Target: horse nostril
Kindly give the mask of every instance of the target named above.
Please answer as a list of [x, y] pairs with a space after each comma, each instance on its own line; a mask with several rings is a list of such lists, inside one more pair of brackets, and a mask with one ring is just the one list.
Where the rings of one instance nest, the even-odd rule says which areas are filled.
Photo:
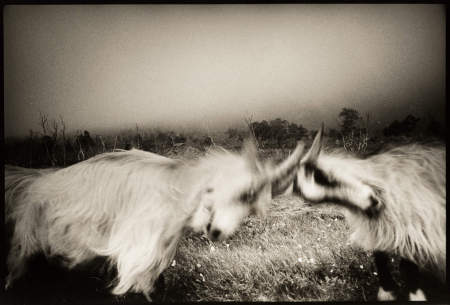
[[206, 228], [207, 228], [208, 233], [209, 232], [211, 227], [211, 223], [208, 223]]
[[221, 231], [216, 229], [215, 229], [211, 232], [211, 236], [213, 239], [217, 239], [221, 233]]

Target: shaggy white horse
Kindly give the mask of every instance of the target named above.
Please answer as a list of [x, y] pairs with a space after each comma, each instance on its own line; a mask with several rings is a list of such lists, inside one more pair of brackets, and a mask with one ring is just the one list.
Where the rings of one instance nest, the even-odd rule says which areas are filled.
[[110, 265], [116, 267], [118, 274], [113, 293], [120, 295], [128, 291], [141, 292], [149, 299], [156, 279], [172, 260], [184, 228], [207, 233], [210, 239], [217, 240], [231, 235], [237, 229], [243, 218], [252, 213], [263, 214], [271, 199], [271, 184], [288, 179], [292, 174], [292, 163], [297, 164], [304, 148], [299, 147], [288, 161], [275, 168], [262, 164], [257, 160], [256, 149], [248, 140], [241, 154], [233, 153], [224, 150], [211, 152], [202, 159], [188, 161], [174, 160], [151, 153], [138, 150], [105, 153], [63, 169], [31, 169], [9, 166], [5, 166], [5, 182], [6, 224], [14, 228], [8, 260], [7, 288], [25, 271], [27, 260], [34, 254], [42, 252], [48, 257], [62, 256], [69, 269], [100, 255], [108, 258]]
[[357, 158], [343, 152], [322, 152], [322, 126], [315, 138], [311, 148], [300, 161], [300, 167], [294, 179], [293, 193], [313, 203], [328, 202], [338, 204], [346, 208], [346, 218], [353, 232], [351, 240], [362, 248], [375, 251], [375, 261], [379, 270], [381, 288], [378, 295], [379, 300], [394, 299], [394, 281], [386, 269], [387, 253], [398, 255], [403, 258], [400, 267], [409, 288], [409, 299], [425, 299], [424, 293], [419, 287], [420, 270], [432, 271], [439, 280], [446, 281], [446, 151], [443, 145], [428, 146], [416, 144], [405, 145], [364, 158]]

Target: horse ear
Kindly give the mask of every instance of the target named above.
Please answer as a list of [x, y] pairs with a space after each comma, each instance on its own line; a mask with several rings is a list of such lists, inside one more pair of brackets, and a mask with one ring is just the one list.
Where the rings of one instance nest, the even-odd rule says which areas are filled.
[[316, 135], [311, 147], [305, 156], [302, 161], [304, 162], [306, 161], [315, 162], [317, 159], [320, 153], [322, 146], [323, 138], [323, 134], [324, 124], [323, 122], [319, 130]]

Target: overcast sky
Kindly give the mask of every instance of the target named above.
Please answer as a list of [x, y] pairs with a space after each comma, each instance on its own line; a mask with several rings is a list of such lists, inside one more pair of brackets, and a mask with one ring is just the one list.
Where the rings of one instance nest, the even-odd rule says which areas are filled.
[[363, 113], [370, 112], [374, 121], [378, 120], [383, 124], [411, 113], [415, 115], [432, 114], [441, 121], [445, 119], [445, 8], [439, 5], [297, 4], [275, 5], [50, 5], [6, 6], [4, 12], [4, 94], [5, 136], [28, 134], [28, 129], [39, 130], [39, 110], [52, 118], [63, 117], [69, 130], [108, 130], [132, 127], [137, 123], [141, 127], [162, 126], [176, 128], [194, 126], [204, 128], [225, 128], [241, 123], [244, 115], [253, 114], [254, 120], [282, 118], [301, 124], [308, 128], [317, 128], [322, 121], [331, 126], [336, 124], [336, 117], [342, 107], [352, 107]]

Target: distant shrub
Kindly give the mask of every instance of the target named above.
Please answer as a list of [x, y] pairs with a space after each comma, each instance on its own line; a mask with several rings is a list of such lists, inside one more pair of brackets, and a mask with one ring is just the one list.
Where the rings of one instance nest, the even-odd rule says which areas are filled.
[[415, 117], [412, 115], [408, 115], [404, 120], [400, 122], [397, 120], [393, 121], [390, 125], [383, 130], [383, 132], [384, 136], [388, 137], [393, 136], [411, 136], [415, 129], [420, 119]]
[[300, 125], [295, 124], [279, 118], [277, 118], [268, 122], [264, 120], [260, 122], [252, 122], [251, 127], [255, 135], [256, 139], [263, 148], [295, 148], [297, 141], [301, 140], [308, 133], [307, 129]]

